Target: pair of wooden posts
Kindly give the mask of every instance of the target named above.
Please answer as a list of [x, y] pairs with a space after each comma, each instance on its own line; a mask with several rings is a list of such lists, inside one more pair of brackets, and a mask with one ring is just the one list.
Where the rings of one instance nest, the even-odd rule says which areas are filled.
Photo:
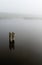
[[14, 49], [15, 37], [15, 33], [14, 32], [10, 33], [12, 32], [9, 32], [9, 47], [11, 51], [12, 47]]

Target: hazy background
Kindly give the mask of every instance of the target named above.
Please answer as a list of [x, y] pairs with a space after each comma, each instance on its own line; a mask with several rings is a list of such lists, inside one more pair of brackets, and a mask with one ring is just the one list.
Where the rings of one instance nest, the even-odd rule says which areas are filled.
[[42, 16], [42, 0], [0, 0], [0, 12], [5, 12], [12, 13], [25, 14], [36, 16]]

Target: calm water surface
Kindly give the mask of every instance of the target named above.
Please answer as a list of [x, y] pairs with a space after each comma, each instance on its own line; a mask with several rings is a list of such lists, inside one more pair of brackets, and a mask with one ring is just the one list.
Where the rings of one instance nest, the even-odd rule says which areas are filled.
[[[35, 65], [35, 64], [38, 65], [42, 65], [42, 20], [29, 19], [25, 20], [27, 19], [23, 20], [25, 19], [0, 19], [0, 59], [5, 62], [2, 63], [8, 62], [7, 63], [9, 62], [11, 65], [11, 63], [16, 64], [22, 64], [20, 65], [24, 64], [22, 65], [27, 64], [32, 65], [30, 64]], [[8, 38], [9, 32], [15, 32], [16, 33], [15, 42], [15, 49], [11, 51], [9, 49], [9, 43]], [[1, 61], [0, 60], [0, 62], [1, 62]]]

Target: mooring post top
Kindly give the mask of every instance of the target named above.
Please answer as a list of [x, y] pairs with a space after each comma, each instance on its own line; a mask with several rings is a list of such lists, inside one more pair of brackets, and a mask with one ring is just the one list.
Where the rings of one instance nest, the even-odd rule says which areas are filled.
[[13, 35], [16, 33], [12, 32]]
[[15, 32], [9, 32], [9, 38], [12, 34], [12, 36], [16, 36]]
[[11, 33], [15, 34], [15, 32], [9, 32], [9, 35]]

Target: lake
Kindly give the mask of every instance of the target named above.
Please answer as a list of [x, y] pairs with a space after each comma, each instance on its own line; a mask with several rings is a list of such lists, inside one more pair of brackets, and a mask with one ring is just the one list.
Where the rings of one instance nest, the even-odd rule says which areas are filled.
[[[0, 63], [7, 64], [13, 64], [24, 65], [28, 64], [26, 65], [42, 65], [42, 20], [38, 19], [21, 19], [17, 18], [19, 19], [15, 18], [13, 19], [0, 19]], [[9, 37], [9, 32], [15, 32], [16, 33], [15, 42], [15, 49], [11, 51], [9, 49], [9, 39], [8, 41]]]

